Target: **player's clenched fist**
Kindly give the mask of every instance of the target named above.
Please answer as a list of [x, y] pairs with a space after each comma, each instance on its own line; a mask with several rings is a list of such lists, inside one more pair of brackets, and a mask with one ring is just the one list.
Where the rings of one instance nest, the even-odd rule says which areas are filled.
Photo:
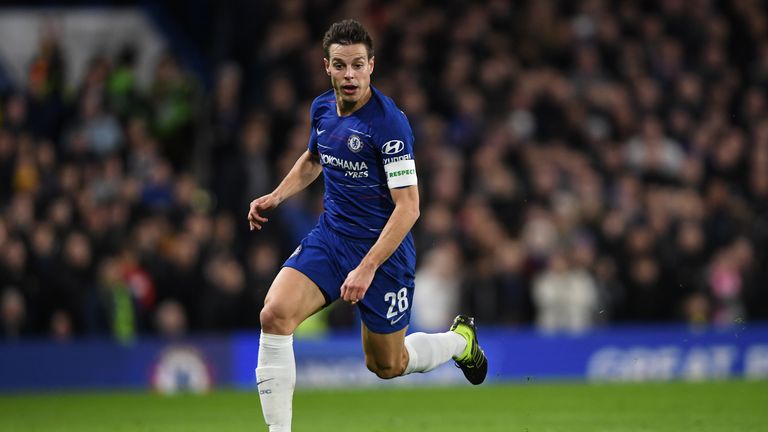
[[264, 212], [274, 209], [279, 205], [279, 200], [272, 194], [268, 194], [251, 201], [248, 217], [249, 224], [251, 230], [257, 229], [260, 230], [263, 224], [269, 220], [269, 219], [264, 216]]

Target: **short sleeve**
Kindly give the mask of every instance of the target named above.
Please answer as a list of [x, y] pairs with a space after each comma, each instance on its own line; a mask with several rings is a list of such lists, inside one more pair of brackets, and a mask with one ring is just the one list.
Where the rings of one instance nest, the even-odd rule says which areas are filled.
[[317, 111], [318, 113], [317, 105], [317, 101], [314, 101], [311, 106], [310, 111], [310, 134], [307, 147], [309, 152], [314, 154], [318, 154], [317, 141], [318, 136], [317, 133]]
[[417, 185], [417, 177], [413, 150], [414, 138], [412, 130], [404, 113], [398, 111], [387, 119], [386, 123], [377, 133], [379, 150], [381, 154], [383, 166], [387, 181], [387, 185], [391, 189]]

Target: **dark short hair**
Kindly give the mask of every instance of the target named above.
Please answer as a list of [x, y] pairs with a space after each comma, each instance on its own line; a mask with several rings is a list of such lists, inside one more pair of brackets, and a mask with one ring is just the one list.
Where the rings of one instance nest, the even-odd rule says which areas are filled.
[[357, 21], [353, 19], [347, 19], [332, 24], [325, 34], [323, 40], [323, 48], [326, 58], [329, 58], [329, 49], [332, 44], [351, 45], [361, 43], [365, 45], [367, 53], [369, 59], [374, 56], [374, 50], [372, 38], [362, 25]]

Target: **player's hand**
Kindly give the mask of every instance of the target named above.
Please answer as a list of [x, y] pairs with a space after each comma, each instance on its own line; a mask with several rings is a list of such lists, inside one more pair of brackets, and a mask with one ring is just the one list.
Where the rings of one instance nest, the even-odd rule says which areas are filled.
[[341, 298], [353, 305], [362, 300], [374, 277], [376, 269], [362, 264], [350, 272], [341, 287]]
[[251, 202], [248, 215], [248, 219], [251, 231], [255, 229], [260, 230], [262, 227], [269, 219], [264, 216], [264, 213], [275, 208], [279, 205], [280, 201], [274, 194], [270, 193], [256, 199]]

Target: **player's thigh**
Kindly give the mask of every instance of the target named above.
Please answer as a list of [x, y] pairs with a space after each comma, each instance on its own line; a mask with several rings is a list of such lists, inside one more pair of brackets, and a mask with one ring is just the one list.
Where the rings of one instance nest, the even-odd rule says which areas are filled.
[[365, 323], [362, 323], [362, 340], [367, 366], [372, 369], [392, 369], [402, 372], [407, 364], [408, 357], [404, 341], [407, 327], [401, 329], [395, 332], [386, 334], [375, 333], [366, 327]]
[[265, 331], [290, 334], [300, 323], [323, 307], [326, 301], [317, 285], [303, 273], [291, 267], [283, 267], [274, 280], [267, 294], [264, 307], [261, 313], [261, 321], [262, 327]]

